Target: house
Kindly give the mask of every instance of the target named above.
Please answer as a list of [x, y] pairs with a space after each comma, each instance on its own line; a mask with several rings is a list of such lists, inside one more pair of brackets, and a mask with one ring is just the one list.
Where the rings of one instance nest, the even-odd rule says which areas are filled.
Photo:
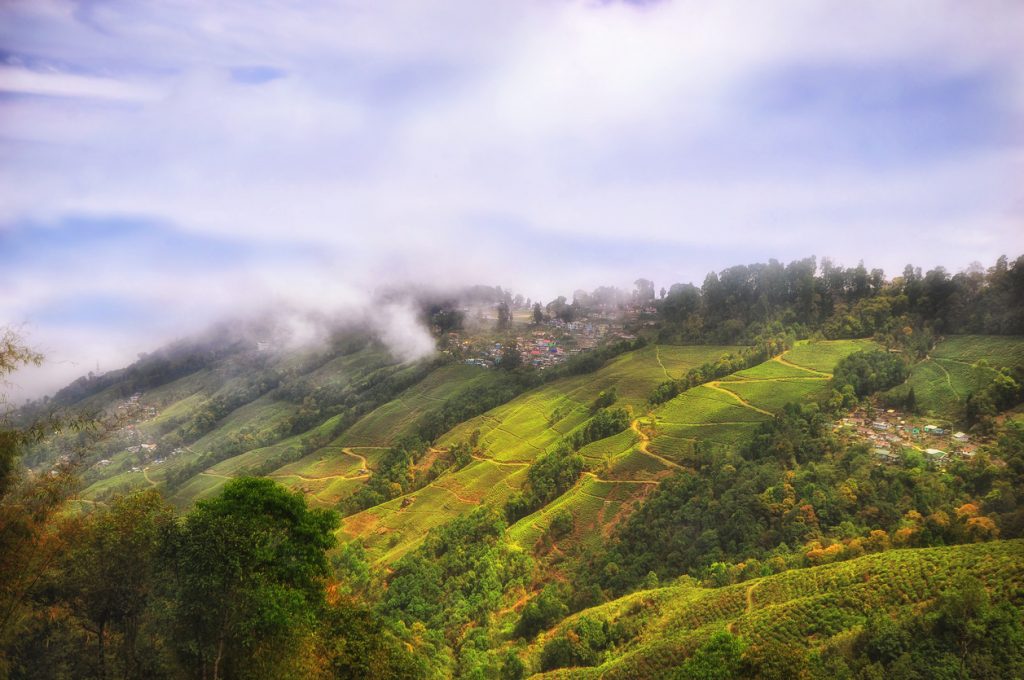
[[965, 443], [969, 441], [969, 436], [963, 432], [957, 432], [951, 436], [953, 440], [959, 443]]
[[873, 452], [876, 458], [881, 462], [889, 464], [900, 463], [900, 455], [891, 451], [890, 449], [878, 447], [880, 448], [875, 448]]
[[946, 460], [947, 456], [946, 452], [933, 448], [929, 448], [925, 449], [925, 453], [928, 458], [934, 462], [942, 462]]
[[890, 425], [888, 423], [880, 421], [876, 421], [871, 424], [872, 428], [879, 431], [885, 431], [890, 429]]

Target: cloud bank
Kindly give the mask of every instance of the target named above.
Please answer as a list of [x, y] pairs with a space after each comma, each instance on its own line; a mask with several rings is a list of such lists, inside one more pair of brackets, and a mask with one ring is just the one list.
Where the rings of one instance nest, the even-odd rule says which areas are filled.
[[[625, 285], [641, 274], [667, 286], [735, 263], [816, 255], [898, 271], [906, 262], [955, 268], [1024, 250], [1024, 5], [1010, 1], [813, 2], [471, 2], [167, 2], [12, 0], [0, 10], [0, 323], [22, 323], [61, 366], [111, 368], [162, 341], [229, 313], [276, 303], [335, 307], [386, 283], [493, 283], [545, 298], [604, 283]], [[27, 392], [54, 388], [54, 380], [28, 380]]]

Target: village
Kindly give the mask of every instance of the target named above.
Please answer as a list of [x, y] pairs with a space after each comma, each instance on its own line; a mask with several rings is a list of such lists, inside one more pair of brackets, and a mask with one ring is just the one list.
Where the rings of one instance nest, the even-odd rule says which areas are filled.
[[[131, 456], [114, 456], [125, 458], [120, 463], [121, 469], [141, 474], [145, 463], [156, 465], [166, 462], [164, 457], [156, 457], [158, 445], [140, 431], [137, 425], [158, 415], [158, 408], [141, 404], [142, 392], [136, 392], [119, 404], [115, 409], [117, 421], [123, 424], [115, 430], [111, 440], [119, 453], [127, 453]], [[103, 458], [96, 463], [96, 468], [106, 468], [116, 463], [111, 458]], [[183, 451], [177, 448], [171, 455], [177, 455]]]
[[[541, 370], [563, 363], [576, 354], [596, 348], [608, 342], [623, 340], [634, 340], [636, 336], [625, 329], [628, 316], [621, 315], [616, 318], [603, 315], [596, 315], [583, 319], [568, 321], [557, 318], [546, 320], [538, 324], [515, 323], [514, 329], [519, 333], [513, 338], [523, 365], [528, 365]], [[513, 339], [504, 334], [490, 330], [464, 330], [447, 333], [444, 351], [466, 364], [490, 368], [499, 365], [508, 348], [507, 344]]]
[[869, 444], [875, 457], [879, 464], [900, 465], [904, 463], [907, 450], [919, 451], [930, 464], [943, 470], [953, 459], [970, 460], [977, 454], [977, 444], [972, 437], [961, 431], [957, 431], [945, 424], [938, 425], [923, 418], [903, 413], [895, 409], [876, 410], [859, 408], [836, 424], [835, 428], [851, 437], [855, 441], [859, 441]]

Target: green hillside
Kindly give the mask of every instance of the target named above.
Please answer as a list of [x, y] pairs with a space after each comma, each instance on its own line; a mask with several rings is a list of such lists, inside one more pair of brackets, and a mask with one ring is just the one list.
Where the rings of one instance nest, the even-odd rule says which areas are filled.
[[903, 394], [912, 387], [916, 397], [917, 407], [922, 413], [953, 421], [962, 420], [966, 400], [969, 394], [985, 388], [997, 374], [997, 369], [1024, 365], [1024, 338], [1017, 336], [993, 336], [963, 335], [944, 338], [940, 340], [925, 359], [914, 366], [906, 385], [892, 389], [893, 394]]
[[715, 633], [726, 632], [742, 638], [751, 648], [791, 646], [810, 652], [844, 645], [872, 616], [885, 615], [895, 618], [910, 617], [946, 590], [957, 587], [968, 576], [980, 580], [994, 602], [1009, 602], [1020, 607], [1024, 602], [1024, 541], [1017, 540], [961, 546], [888, 551], [841, 563], [791, 571], [720, 588], [705, 588], [685, 578], [680, 585], [640, 591], [573, 615], [540, 636], [520, 653], [528, 668], [541, 671], [545, 649], [555, 639], [569, 635], [584, 620], [597, 620], [621, 631], [621, 637], [609, 648], [595, 651], [593, 667], [553, 670], [532, 677], [555, 678], [661, 678], [688, 658]]

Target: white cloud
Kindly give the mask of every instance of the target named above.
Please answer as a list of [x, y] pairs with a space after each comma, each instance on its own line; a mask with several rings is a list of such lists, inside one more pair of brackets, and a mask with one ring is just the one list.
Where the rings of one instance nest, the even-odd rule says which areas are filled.
[[[184, 231], [266, 246], [306, 244], [317, 252], [317, 261], [231, 263], [181, 277], [172, 261], [138, 263], [104, 272], [86, 261], [56, 271], [30, 255], [7, 280], [18, 303], [0, 303], [0, 319], [18, 320], [71, 290], [134, 297], [165, 306], [169, 320], [210, 318], [226, 309], [277, 296], [345, 300], [385, 279], [505, 283], [545, 297], [606, 281], [624, 285], [640, 274], [700, 282], [706, 270], [749, 259], [791, 258], [813, 253], [894, 270], [909, 260], [954, 268], [1024, 247], [1021, 130], [1003, 130], [991, 140], [909, 152], [896, 163], [867, 162], [840, 119], [798, 103], [783, 112], [767, 111], [754, 93], [791, 72], [819, 68], [868, 74], [904, 71], [940, 82], [978, 78], [1007, 117], [1024, 115], [1024, 6], [1010, 2], [682, 2], [636, 5], [610, 2], [300, 2], [149, 3], [34, 0], [0, 6], [0, 43], [11, 57], [0, 69], [0, 90], [22, 94], [0, 101], [0, 231], [25, 223], [61, 223], [68, 215], [152, 219]], [[592, 256], [597, 243], [613, 252], [658, 244], [650, 261]], [[251, 67], [273, 68], [281, 77], [261, 83], [240, 82], [232, 72]], [[846, 98], [826, 102], [837, 109], [857, 101], [856, 82], [835, 85]], [[966, 109], [978, 127], [1010, 124]], [[956, 105], [955, 91], [931, 103], [937, 110]], [[899, 91], [882, 99], [899, 120]], [[335, 279], [338, 289], [311, 295]]]

